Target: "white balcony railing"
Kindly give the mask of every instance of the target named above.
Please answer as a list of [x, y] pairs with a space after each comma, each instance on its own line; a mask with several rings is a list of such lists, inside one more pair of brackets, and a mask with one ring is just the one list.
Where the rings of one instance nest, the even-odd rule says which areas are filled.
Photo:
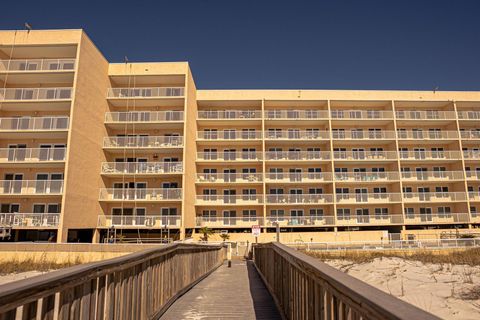
[[181, 174], [183, 171], [183, 162], [103, 162], [101, 168], [101, 174], [150, 174], [154, 175], [163, 174], [171, 174], [176, 173]]
[[399, 155], [401, 160], [439, 160], [437, 159], [444, 160], [461, 160], [461, 155], [460, 151], [438, 151], [418, 150], [416, 151], [399, 151]]
[[115, 227], [119, 228], [123, 227], [146, 228], [155, 228], [176, 227], [180, 227], [181, 223], [181, 216], [174, 215], [170, 216], [162, 215], [149, 215], [142, 216], [118, 215], [98, 215], [98, 221], [97, 226], [101, 228], [104, 227]]
[[443, 111], [429, 110], [425, 111], [407, 110], [397, 110], [396, 113], [396, 119], [419, 120], [456, 120], [456, 115], [454, 111]]
[[201, 140], [258, 140], [262, 138], [262, 134], [261, 131], [241, 130], [221, 130], [217, 131], [197, 131], [197, 138]]
[[267, 194], [266, 199], [268, 204], [324, 204], [333, 202], [333, 194]]
[[196, 225], [199, 227], [207, 226], [210, 227], [241, 227], [250, 228], [254, 225], [263, 225], [264, 221], [263, 217], [250, 216], [242, 217], [210, 217], [196, 217]]
[[331, 110], [331, 118], [334, 119], [372, 119], [389, 119], [389, 120], [393, 119], [393, 111], [373, 110]]
[[134, 111], [130, 112], [107, 112], [105, 115], [105, 123], [153, 123], [162, 122], [179, 121], [183, 121], [184, 117], [184, 111]]
[[197, 173], [197, 182], [204, 183], [249, 183], [262, 182], [262, 173]]
[[303, 161], [330, 160], [330, 152], [326, 151], [266, 151], [265, 154], [265, 159], [268, 160], [280, 161], [283, 160], [294, 161], [298, 161], [302, 160]]
[[317, 110], [313, 109], [309, 110], [292, 110], [274, 109], [271, 110], [265, 110], [264, 113], [266, 119], [269, 120], [309, 120], [324, 119], [328, 119], [328, 110]]
[[317, 130], [294, 130], [290, 131], [265, 131], [265, 139], [270, 140], [318, 140], [329, 139], [329, 131]]
[[480, 170], [471, 171], [469, 170], [470, 171], [465, 171], [466, 177], [467, 179], [472, 180], [480, 180]]
[[334, 151], [334, 159], [337, 160], [393, 160], [397, 159], [397, 151], [367, 151], [359, 150], [357, 151]]
[[472, 201], [480, 201], [480, 191], [478, 192], [473, 191], [469, 191], [468, 194], [469, 200]]
[[287, 183], [290, 182], [325, 182], [332, 181], [332, 172], [288, 172], [282, 173], [277, 172], [275, 173], [266, 173], [266, 181], [269, 182]]
[[423, 214], [406, 214], [404, 218], [404, 224], [423, 224], [444, 223], [465, 223], [469, 222], [470, 218], [469, 213], [427, 213]]
[[365, 225], [382, 225], [395, 224], [399, 224], [403, 223], [403, 215], [399, 214], [384, 214], [362, 215], [338, 214], [336, 225], [346, 226]]
[[255, 194], [248, 194], [244, 195], [196, 195], [196, 204], [227, 205], [248, 205], [263, 204], [263, 196]]
[[0, 195], [61, 195], [63, 191], [63, 180], [0, 180]]
[[461, 138], [464, 139], [469, 139], [476, 140], [480, 139], [480, 130], [468, 130], [463, 131], [460, 131]]
[[413, 171], [405, 172], [404, 170], [401, 174], [403, 180], [422, 181], [426, 181], [437, 180], [441, 181], [456, 180], [463, 180], [463, 171]]
[[61, 88], [12, 88], [0, 89], [0, 101], [6, 100], [11, 101], [26, 101], [49, 100], [67, 100], [71, 99], [72, 88], [63, 87]]
[[397, 135], [398, 139], [419, 140], [445, 140], [458, 139], [459, 136], [457, 131], [427, 131], [429, 130], [422, 131], [398, 130]]
[[480, 111], [476, 111], [470, 110], [472, 111], [457, 111], [458, 119], [463, 120], [480, 120]]
[[399, 180], [399, 176], [398, 172], [335, 172], [335, 181], [342, 182], [377, 182], [392, 181]]
[[73, 71], [75, 68], [75, 59], [70, 59], [20, 59], [4, 60], [0, 60], [0, 72], [5, 71], [26, 71], [30, 72], [39, 71]]
[[141, 200], [148, 201], [178, 201], [182, 199], [182, 188], [101, 188], [100, 191], [99, 200], [104, 201], [137, 201]]
[[401, 202], [401, 193], [341, 193], [336, 195], [336, 201], [341, 204], [348, 203], [382, 203]]
[[261, 119], [261, 110], [202, 110], [198, 112], [198, 119], [205, 120], [221, 120], [225, 119], [232, 120], [240, 120], [257, 119]]
[[463, 153], [464, 159], [480, 159], [480, 150], [464, 150]]
[[4, 226], [17, 227], [28, 227], [34, 228], [36, 227], [40, 228], [57, 227], [59, 223], [60, 213], [0, 213], [0, 225]]
[[218, 161], [258, 161], [262, 160], [262, 152], [244, 151], [246, 152], [232, 152], [197, 152], [197, 160]]
[[0, 163], [13, 163], [36, 162], [50, 162], [65, 161], [66, 148], [0, 148]]
[[456, 201], [466, 201], [467, 197], [466, 192], [403, 192], [403, 198], [405, 202], [435, 202]]
[[127, 137], [121, 136], [119, 137], [104, 137], [103, 147], [106, 148], [162, 148], [183, 147], [183, 136], [131, 136]]
[[395, 131], [361, 131], [357, 130], [347, 131], [342, 131], [332, 130], [332, 138], [339, 140], [384, 140], [395, 139]]
[[109, 88], [107, 94], [107, 98], [144, 98], [167, 97], [180, 97], [184, 95], [184, 87], [142, 87], [140, 88]]
[[283, 226], [326, 226], [324, 225], [332, 226], [335, 224], [335, 220], [334, 216], [325, 215], [307, 216], [267, 216], [265, 220], [265, 227], [275, 227], [277, 224], [282, 227]]
[[69, 121], [69, 117], [16, 117], [14, 118], [0, 118], [0, 131], [45, 131], [68, 130]]

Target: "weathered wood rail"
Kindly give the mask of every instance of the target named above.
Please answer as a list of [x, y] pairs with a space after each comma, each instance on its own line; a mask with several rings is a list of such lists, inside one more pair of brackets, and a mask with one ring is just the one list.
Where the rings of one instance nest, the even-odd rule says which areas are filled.
[[185, 244], [171, 244], [103, 261], [80, 265], [0, 286], [0, 320], [7, 319], [158, 319], [176, 299], [223, 263], [226, 249], [221, 246]]
[[405, 319], [409, 320], [418, 319], [426, 320], [439, 318], [416, 307], [379, 290], [320, 261], [279, 243], [256, 244], [253, 249], [253, 258], [255, 265], [277, 305], [284, 318], [289, 319], [347, 319], [351, 320], [362, 319]]

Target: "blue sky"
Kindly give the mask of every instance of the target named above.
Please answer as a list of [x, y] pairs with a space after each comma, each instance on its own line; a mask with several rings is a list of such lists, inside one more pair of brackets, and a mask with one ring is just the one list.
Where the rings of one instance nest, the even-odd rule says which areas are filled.
[[476, 0], [401, 0], [301, 1], [265, 0], [249, 1], [219, 0], [95, 1], [23, 1], [3, 2], [0, 17], [0, 29], [21, 29], [26, 20], [36, 29], [84, 28], [106, 57], [113, 62], [121, 62], [126, 54], [130, 61], [189, 61], [199, 89], [226, 89], [230, 88], [259, 89], [407, 89], [430, 90], [437, 86], [442, 90], [480, 90], [480, 1]]

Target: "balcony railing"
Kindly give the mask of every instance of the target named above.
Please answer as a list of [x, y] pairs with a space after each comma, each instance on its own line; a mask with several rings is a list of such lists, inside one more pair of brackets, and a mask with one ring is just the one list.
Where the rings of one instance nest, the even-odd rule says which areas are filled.
[[265, 154], [265, 160], [272, 160], [279, 161], [283, 160], [294, 161], [298, 161], [302, 160], [303, 161], [330, 160], [330, 152], [326, 151], [266, 151]]
[[265, 139], [270, 140], [318, 140], [329, 139], [329, 131], [315, 130], [295, 130], [291, 131], [265, 131]]
[[466, 131], [460, 131], [461, 138], [464, 139], [471, 139], [476, 140], [480, 139], [480, 130], [470, 130]]
[[401, 202], [401, 193], [340, 193], [336, 195], [336, 201], [341, 204], [348, 203], [382, 203]]
[[204, 183], [249, 183], [262, 182], [262, 173], [198, 173], [197, 176], [197, 182]]
[[399, 176], [398, 172], [335, 172], [335, 181], [342, 182], [379, 182], [392, 181], [399, 180]]
[[120, 228], [122, 227], [149, 228], [180, 227], [181, 223], [181, 216], [152, 215], [138, 216], [116, 215], [99, 215], [98, 220], [97, 227], [101, 228], [104, 227], [115, 227]]
[[397, 159], [397, 151], [365, 151], [359, 150], [357, 151], [334, 151], [334, 159], [337, 160], [389, 160], [393, 160]]
[[403, 192], [403, 198], [405, 202], [435, 202], [456, 201], [466, 201], [467, 197], [465, 192]]
[[61, 195], [63, 191], [63, 180], [0, 180], [0, 195]]
[[439, 111], [433, 110], [427, 111], [405, 110], [397, 110], [396, 113], [396, 119], [419, 120], [456, 120], [456, 115], [454, 111]]
[[393, 111], [371, 110], [331, 110], [331, 118], [334, 119], [386, 119], [393, 120]]
[[59, 213], [0, 213], [0, 225], [14, 227], [35, 227], [42, 228], [53, 227], [57, 227], [59, 223]]
[[391, 139], [395, 139], [395, 131], [355, 131], [356, 130], [350, 131], [338, 131], [334, 130], [332, 133], [332, 138], [340, 140], [374, 140]]
[[405, 172], [404, 170], [401, 174], [403, 180], [423, 181], [436, 180], [444, 181], [453, 180], [463, 180], [463, 171], [413, 171]]
[[480, 120], [480, 111], [457, 111], [458, 119], [463, 120]]
[[151, 175], [166, 174], [177, 173], [179, 174], [183, 172], [183, 162], [102, 162], [101, 173], [104, 174], [153, 174]]
[[461, 160], [461, 155], [460, 151], [430, 151], [424, 150], [426, 151], [399, 151], [400, 159], [403, 160]]
[[67, 130], [69, 123], [69, 117], [17, 117], [13, 118], [0, 118], [0, 131], [36, 131], [49, 130], [53, 131], [58, 130]]
[[478, 170], [474, 170], [476, 171], [465, 171], [466, 177], [467, 179], [472, 180], [480, 180], [480, 171]]
[[398, 130], [397, 135], [398, 139], [429, 140], [445, 140], [458, 139], [458, 131], [427, 131], [429, 130], [421, 131], [408, 131]]
[[333, 226], [335, 223], [335, 219], [333, 216], [321, 215], [314, 216], [267, 216], [265, 220], [265, 227], [274, 227], [278, 224], [280, 226], [327, 226], [325, 225]]
[[268, 204], [316, 204], [333, 203], [333, 194], [267, 194], [266, 199]]
[[236, 120], [261, 119], [261, 110], [203, 110], [198, 112], [198, 119], [207, 120], [224, 120], [222, 119]]
[[480, 201], [480, 192], [470, 191], [468, 193], [469, 200], [472, 201]]
[[197, 160], [220, 161], [258, 161], [262, 160], [262, 152], [244, 151], [246, 152], [197, 152]]
[[34, 162], [65, 161], [66, 148], [0, 148], [0, 163], [15, 163]]
[[464, 150], [463, 153], [464, 159], [480, 159], [480, 150]]
[[250, 216], [244, 217], [218, 217], [196, 217], [196, 225], [199, 227], [207, 226], [210, 227], [229, 227], [229, 226], [250, 228], [254, 225], [263, 225], [264, 221], [263, 217]]
[[106, 148], [162, 148], [183, 147], [183, 136], [135, 136], [125, 137], [121, 137], [104, 137], [103, 147]]
[[100, 191], [99, 200], [104, 201], [137, 201], [141, 200], [150, 201], [177, 201], [182, 199], [182, 188], [101, 188]]
[[50, 100], [67, 100], [71, 99], [72, 88], [63, 87], [61, 88], [12, 88], [0, 89], [0, 100], [23, 101]]
[[166, 97], [180, 97], [184, 95], [184, 87], [143, 87], [141, 88], [109, 88], [107, 94], [107, 98], [143, 98]]
[[424, 214], [406, 214], [404, 219], [405, 224], [422, 224], [443, 223], [465, 223], [469, 222], [470, 218], [469, 213], [428, 213]]
[[197, 139], [204, 140], [258, 140], [262, 138], [262, 135], [261, 131], [251, 131], [229, 130], [221, 130], [217, 131], [197, 131]]
[[245, 205], [252, 204], [263, 204], [263, 196], [256, 194], [247, 194], [243, 195], [196, 195], [196, 203], [199, 204], [225, 205], [234, 204], [241, 204]]
[[328, 110], [290, 110], [274, 109], [272, 110], [265, 110], [264, 112], [266, 120], [309, 120], [324, 119], [328, 119]]
[[287, 183], [290, 182], [323, 182], [332, 181], [332, 173], [328, 172], [287, 172], [283, 173], [276, 172], [278, 173], [266, 173], [266, 181], [269, 182]]
[[130, 112], [107, 112], [105, 115], [105, 123], [151, 123], [162, 122], [179, 121], [183, 121], [184, 117], [184, 111], [134, 111]]
[[73, 71], [75, 68], [75, 59], [13, 59], [11, 60], [0, 60], [0, 71], [26, 71], [30, 72], [37, 71]]
[[399, 224], [403, 223], [403, 215], [399, 214], [384, 214], [364, 215], [360, 215], [338, 214], [336, 225], [346, 226], [365, 225], [382, 225], [395, 224]]

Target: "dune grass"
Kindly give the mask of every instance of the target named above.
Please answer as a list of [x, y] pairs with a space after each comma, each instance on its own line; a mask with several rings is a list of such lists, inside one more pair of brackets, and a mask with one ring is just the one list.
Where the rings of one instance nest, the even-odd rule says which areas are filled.
[[77, 258], [75, 261], [66, 263], [58, 263], [44, 259], [36, 260], [29, 259], [20, 261], [15, 259], [16, 260], [5, 262], [0, 262], [0, 275], [4, 275], [8, 274], [25, 272], [32, 271], [36, 271], [45, 272], [68, 267], [76, 265], [81, 264], [81, 261]]

